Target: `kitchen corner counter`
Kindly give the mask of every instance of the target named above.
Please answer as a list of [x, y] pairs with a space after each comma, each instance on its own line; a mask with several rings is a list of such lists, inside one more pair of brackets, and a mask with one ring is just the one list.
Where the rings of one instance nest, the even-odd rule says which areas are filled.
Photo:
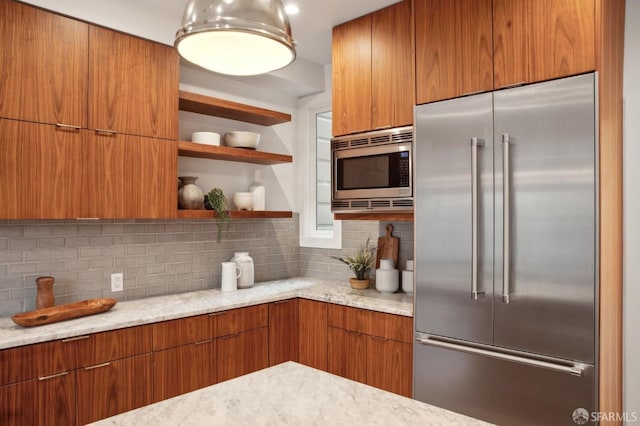
[[110, 312], [36, 327], [24, 328], [17, 325], [9, 318], [0, 318], [0, 349], [8, 348], [117, 329], [226, 310], [299, 297], [405, 316], [413, 316], [413, 298], [403, 293], [382, 294], [373, 289], [363, 290], [354, 290], [346, 283], [308, 278], [293, 278], [260, 283], [249, 289], [241, 289], [236, 292], [224, 293], [217, 289], [213, 289], [120, 302]]
[[165, 425], [228, 425], [233, 424], [272, 425], [276, 424], [309, 425], [390, 425], [394, 424], [409, 425], [489, 425], [484, 422], [443, 409], [292, 362], [288, 362], [272, 367], [99, 421], [96, 425], [127, 425], [142, 424]]

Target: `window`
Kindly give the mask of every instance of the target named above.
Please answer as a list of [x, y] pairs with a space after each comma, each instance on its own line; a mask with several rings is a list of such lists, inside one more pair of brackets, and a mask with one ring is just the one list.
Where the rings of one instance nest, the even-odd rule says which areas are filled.
[[341, 221], [333, 221], [333, 215], [331, 211], [331, 154], [330, 150], [331, 128], [331, 104], [323, 104], [313, 107], [305, 108], [302, 134], [304, 142], [302, 151], [301, 174], [304, 180], [304, 184], [301, 214], [300, 246], [305, 247], [330, 248], [341, 248], [342, 243], [341, 232]]

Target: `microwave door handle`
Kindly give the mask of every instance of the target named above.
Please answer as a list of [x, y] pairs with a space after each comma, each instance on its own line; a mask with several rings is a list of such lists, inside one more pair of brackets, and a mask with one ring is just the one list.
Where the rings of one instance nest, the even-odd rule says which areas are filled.
[[478, 291], [478, 262], [479, 240], [479, 223], [478, 188], [479, 181], [478, 158], [478, 148], [484, 147], [484, 140], [476, 137], [471, 137], [471, 169], [472, 221], [472, 250], [471, 299], [478, 300], [479, 296], [484, 294], [484, 291]]

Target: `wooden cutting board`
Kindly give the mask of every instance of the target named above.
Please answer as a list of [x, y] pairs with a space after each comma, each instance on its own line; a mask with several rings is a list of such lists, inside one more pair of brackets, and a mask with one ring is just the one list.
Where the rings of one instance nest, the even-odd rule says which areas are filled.
[[380, 263], [380, 259], [393, 259], [394, 266], [397, 270], [398, 266], [399, 238], [392, 236], [393, 226], [392, 224], [387, 224], [385, 230], [386, 228], [386, 235], [378, 238], [377, 254], [376, 259], [376, 269], [379, 268]]

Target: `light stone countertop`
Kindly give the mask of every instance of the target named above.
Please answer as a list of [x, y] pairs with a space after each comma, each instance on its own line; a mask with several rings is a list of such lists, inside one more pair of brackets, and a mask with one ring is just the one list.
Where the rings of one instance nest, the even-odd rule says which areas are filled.
[[179, 425], [183, 426], [200, 425], [367, 425], [489, 425], [482, 421], [340, 377], [293, 362], [287, 362], [272, 367], [99, 421], [95, 425]]
[[0, 318], [0, 349], [8, 348], [105, 331], [163, 321], [293, 298], [298, 297], [406, 316], [413, 316], [413, 298], [405, 293], [382, 294], [373, 289], [363, 290], [354, 290], [346, 283], [308, 278], [293, 278], [256, 284], [254, 287], [227, 293], [214, 289], [120, 302], [108, 312], [41, 326], [25, 328], [17, 325], [9, 318]]

